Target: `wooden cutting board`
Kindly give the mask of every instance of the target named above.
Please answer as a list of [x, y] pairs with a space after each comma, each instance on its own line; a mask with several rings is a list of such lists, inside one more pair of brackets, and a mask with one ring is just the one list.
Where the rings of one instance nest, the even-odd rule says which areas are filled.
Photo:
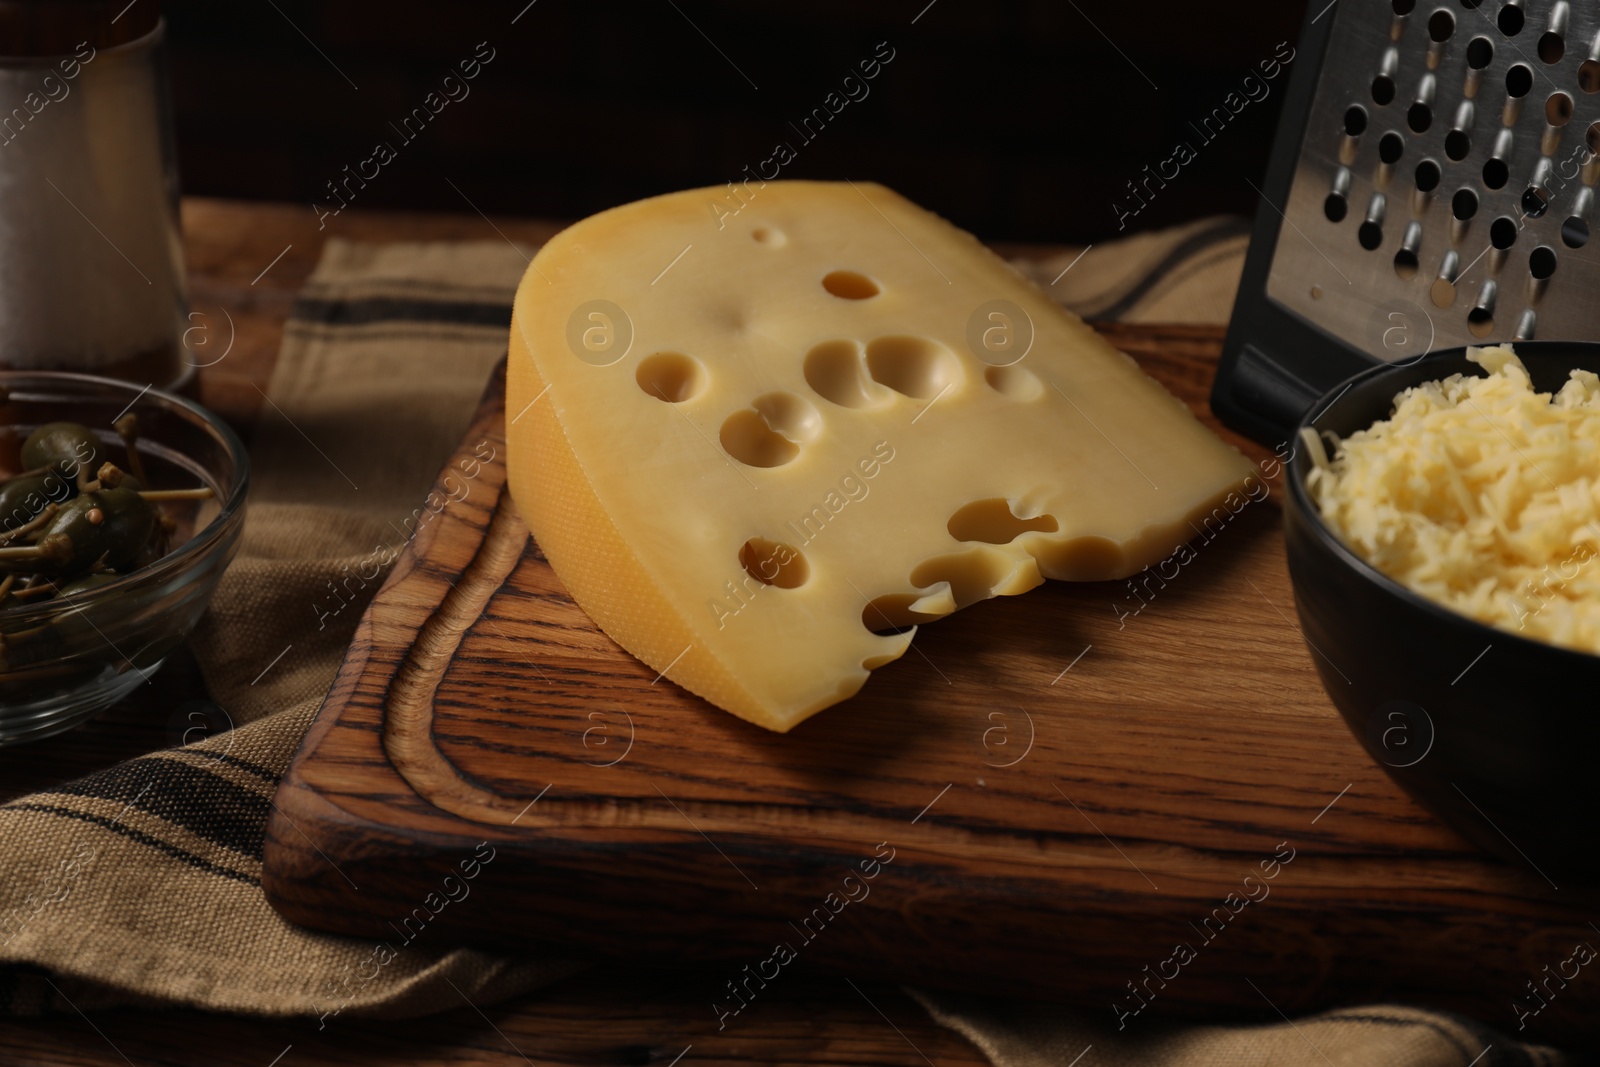
[[[404, 944], [420, 936], [516, 947], [726, 960], [726, 983], [704, 990], [708, 1011], [733, 1026], [796, 961], [910, 983], [1083, 1003], [1115, 1029], [1170, 1014], [1292, 1015], [1328, 1005], [1403, 1000], [1467, 1012], [1528, 1041], [1578, 1042], [1600, 1004], [1600, 974], [1553, 984], [1579, 942], [1600, 945], [1592, 896], [1478, 854], [1405, 795], [1365, 754], [1324, 695], [1295, 622], [1276, 505], [1283, 481], [1207, 540], [1163, 583], [1048, 584], [1021, 597], [992, 599], [920, 630], [908, 655], [877, 672], [860, 694], [780, 736], [745, 723], [682, 691], [619, 649], [575, 606], [529, 537], [505, 488], [502, 371], [435, 487], [434, 507], [365, 615], [341, 672], [282, 787], [268, 828], [264, 882], [273, 905], [295, 923]], [[1217, 428], [1204, 404], [1218, 348], [1214, 330], [1104, 328], [1211, 424], [1258, 459], [1269, 454]]]

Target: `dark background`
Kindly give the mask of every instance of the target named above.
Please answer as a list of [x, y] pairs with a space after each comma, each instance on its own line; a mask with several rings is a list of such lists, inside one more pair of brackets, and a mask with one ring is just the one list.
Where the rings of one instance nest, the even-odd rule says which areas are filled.
[[[799, 153], [782, 177], [877, 179], [989, 240], [1090, 241], [1118, 232], [1112, 201], [1143, 168], [1167, 157], [1189, 121], [1213, 109], [1281, 41], [1295, 42], [1304, 12], [1301, 4], [1000, 0], [921, 0], [757, 4], [719, 0], [654, 0], [635, 3], [538, 0], [512, 23], [527, 1], [275, 0], [170, 0], [166, 5], [183, 182], [189, 193], [282, 200], [326, 200], [325, 184], [387, 139], [399, 155], [356, 195], [351, 207], [470, 211], [463, 195], [486, 212], [571, 218], [654, 193], [728, 182], [786, 139]], [[1264, 103], [1253, 103], [1127, 227], [1144, 230], [1212, 212], [1252, 213], [1260, 180], [1288, 74]], [[462, 101], [448, 104], [418, 139], [404, 144], [389, 126], [410, 112], [482, 40], [497, 53]], [[860, 103], [851, 103], [808, 145], [787, 124], [812, 111], [883, 40], [896, 51]]]

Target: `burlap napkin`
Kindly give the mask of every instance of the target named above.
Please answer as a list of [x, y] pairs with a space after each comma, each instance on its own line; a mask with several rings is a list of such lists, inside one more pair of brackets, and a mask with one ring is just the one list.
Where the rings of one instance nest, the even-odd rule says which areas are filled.
[[[557, 980], [582, 965], [571, 960], [507, 958], [418, 940], [371, 978], [348, 980], [372, 951], [368, 943], [291, 928], [266, 905], [260, 885], [263, 828], [276, 786], [332, 679], [375, 582], [358, 591], [344, 579], [378, 549], [404, 545], [405, 525], [463, 430], [491, 367], [504, 351], [511, 296], [531, 252], [505, 243], [365, 246], [331, 241], [291, 319], [254, 442], [255, 479], [242, 546], [193, 642], [215, 702], [237, 728], [188, 747], [165, 750], [0, 807], [0, 836], [6, 856], [0, 901], [0, 1010], [16, 1013], [134, 1003], [180, 1005], [268, 1015], [420, 1015], [460, 1003], [452, 984], [479, 1004]], [[1477, 1063], [1565, 1061], [1448, 1017], [1393, 1007], [1340, 1012], [1277, 1027], [1177, 1027], [1153, 1024], [1117, 1035], [1085, 1013], [937, 994], [918, 994], [935, 1019], [970, 1037], [1000, 1067], [1130, 1064], [1466, 1064], [1489, 1042], [1495, 1048]], [[1081, 314], [1132, 321], [1225, 323], [1247, 241], [1240, 222], [1215, 219], [1018, 266]]]
[[513, 960], [416, 940], [372, 980], [347, 981], [371, 955], [371, 945], [292, 928], [267, 906], [260, 885], [263, 830], [275, 788], [334, 676], [368, 596], [343, 580], [380, 545], [402, 545], [404, 526], [463, 432], [490, 370], [505, 350], [510, 297], [526, 260], [507, 244], [354, 246], [333, 241], [305, 291], [288, 328], [255, 435], [249, 512], [241, 546], [192, 642], [214, 701], [238, 729], [188, 747], [161, 751], [0, 808], [6, 871], [0, 889], [0, 960], [46, 969], [11, 968], [0, 988], [0, 1007], [15, 1012], [143, 1001], [276, 1015], [358, 1012], [413, 1016], [446, 1007], [447, 978], [479, 1004], [572, 971], [564, 961]]

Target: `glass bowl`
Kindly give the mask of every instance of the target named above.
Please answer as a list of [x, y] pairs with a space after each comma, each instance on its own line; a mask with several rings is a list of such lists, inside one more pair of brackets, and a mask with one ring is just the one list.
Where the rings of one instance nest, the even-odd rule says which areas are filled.
[[160, 503], [159, 508], [178, 522], [168, 554], [156, 562], [70, 597], [20, 604], [9, 596], [0, 603], [0, 746], [38, 739], [69, 729], [116, 702], [148, 679], [194, 629], [235, 550], [243, 523], [249, 471], [244, 445], [227, 425], [191, 401], [155, 389], [80, 373], [0, 370], [0, 477], [21, 473], [20, 446], [33, 429], [50, 421], [77, 421], [96, 433], [109, 460], [128, 469], [126, 450], [111, 423], [127, 411], [137, 415], [140, 432], [138, 451], [153, 489], [211, 488], [212, 499]]

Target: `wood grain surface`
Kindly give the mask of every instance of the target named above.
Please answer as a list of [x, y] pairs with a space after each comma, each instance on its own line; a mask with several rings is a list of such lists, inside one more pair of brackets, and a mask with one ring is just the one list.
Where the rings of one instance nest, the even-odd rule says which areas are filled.
[[[970, 1043], [935, 1024], [894, 986], [857, 982], [859, 992], [833, 976], [799, 975], [720, 1035], [698, 991], [717, 976], [685, 969], [645, 969], [630, 963], [598, 967], [577, 978], [499, 1005], [460, 1005], [433, 1016], [379, 1021], [345, 1018], [319, 1032], [315, 1019], [255, 1019], [183, 1009], [109, 1011], [0, 1021], [0, 1063], [48, 1067], [119, 1067], [157, 1065], [266, 1067], [321, 1067], [390, 1064], [523, 1067], [531, 1060], [542, 1065], [667, 1064], [693, 1043], [681, 1066], [702, 1062], [839, 1065], [924, 1064], [928, 1058], [945, 1067], [976, 1067], [988, 1062]], [[512, 239], [536, 245], [561, 227], [549, 220], [351, 210], [320, 231], [308, 206], [187, 198], [182, 205], [193, 320], [229, 353], [199, 373], [199, 398], [248, 438], [277, 356], [284, 323], [328, 236], [367, 241]], [[185, 647], [139, 692], [75, 731], [29, 745], [0, 749], [0, 800], [47, 788], [183, 740], [185, 704], [208, 696], [194, 661]]]
[[[856, 976], [1084, 1003], [1113, 1024], [1125, 1013], [1262, 1016], [1389, 998], [1460, 1010], [1514, 1031], [1513, 1001], [1592, 932], [1592, 898], [1476, 853], [1401, 792], [1364, 754], [1323, 694], [1294, 620], [1274, 492], [1194, 544], [1193, 559], [1151, 585], [1050, 583], [1021, 597], [990, 600], [922, 629], [907, 656], [877, 672], [860, 695], [779, 736], [734, 719], [671, 685], [614, 646], [568, 598], [504, 495], [503, 399], [497, 379], [447, 470], [471, 489], [422, 528], [365, 617], [349, 657], [279, 796], [268, 834], [265, 885], [276, 908], [298, 923], [365, 936], [404, 937], [410, 915], [481, 943], [574, 946], [629, 957], [719, 961], [700, 993], [710, 1012], [754, 1012], [794, 957]], [[1106, 332], [1201, 415], [1217, 352], [1215, 331], [1120, 327]], [[1528, 1024], [1525, 1039], [1585, 1041], [1600, 989], [1575, 982]], [[442, 898], [486, 849], [493, 864], [473, 870], [470, 904]]]

